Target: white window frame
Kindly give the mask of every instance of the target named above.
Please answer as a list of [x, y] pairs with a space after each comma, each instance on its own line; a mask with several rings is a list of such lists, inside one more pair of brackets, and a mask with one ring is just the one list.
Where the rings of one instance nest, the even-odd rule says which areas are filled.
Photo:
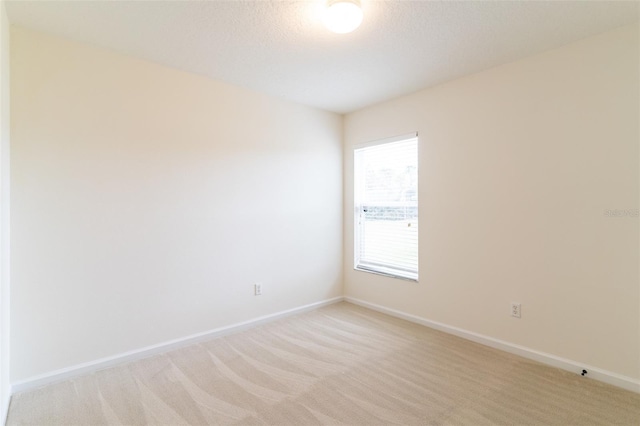
[[[365, 148], [412, 139], [418, 139], [418, 132], [401, 135], [369, 142], [358, 144], [353, 147], [354, 161], [354, 218], [354, 249], [353, 253], [354, 257], [354, 269], [358, 271], [377, 274], [414, 282], [418, 282], [419, 272], [419, 268], [416, 264], [416, 271], [404, 271], [397, 268], [392, 268], [382, 265], [369, 266], [359, 265], [360, 241], [359, 228], [359, 217], [361, 204], [357, 198], [361, 191], [358, 187], [361, 183], [358, 178], [357, 151]], [[419, 150], [420, 145], [418, 140], [417, 146], [418, 166], [417, 172], [419, 177]]]

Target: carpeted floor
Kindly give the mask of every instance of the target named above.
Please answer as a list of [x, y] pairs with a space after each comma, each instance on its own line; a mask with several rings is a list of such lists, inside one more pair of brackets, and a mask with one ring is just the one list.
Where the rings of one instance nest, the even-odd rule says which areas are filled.
[[246, 331], [14, 396], [9, 413], [8, 425], [192, 424], [289, 425], [345, 424], [352, 425], [400, 424], [405, 425], [640, 425], [640, 395], [626, 391], [414, 324], [346, 303], [341, 303], [274, 322]]

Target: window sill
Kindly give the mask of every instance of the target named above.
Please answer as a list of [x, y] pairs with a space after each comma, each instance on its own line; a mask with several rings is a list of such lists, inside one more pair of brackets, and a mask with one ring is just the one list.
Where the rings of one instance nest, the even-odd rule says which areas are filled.
[[385, 276], [390, 278], [394, 278], [403, 280], [418, 283], [418, 277], [413, 277], [400, 275], [391, 271], [387, 272], [381, 270], [377, 270], [356, 266], [353, 270]]

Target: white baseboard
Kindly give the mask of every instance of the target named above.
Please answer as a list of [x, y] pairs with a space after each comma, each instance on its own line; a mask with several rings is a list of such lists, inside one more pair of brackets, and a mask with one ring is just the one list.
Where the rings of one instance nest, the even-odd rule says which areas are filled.
[[416, 323], [472, 341], [551, 366], [579, 374], [584, 370], [588, 371], [588, 378], [593, 379], [635, 392], [640, 393], [640, 380], [638, 380], [609, 371], [560, 357], [494, 338], [413, 315], [351, 297], [344, 297], [345, 301], [358, 305], [386, 314]]
[[342, 296], [263, 316], [250, 320], [177, 339], [108, 357], [57, 370], [11, 384], [11, 389], [13, 394], [30, 390], [101, 370], [118, 365], [160, 354], [214, 338], [238, 332], [272, 321], [296, 314], [316, 309], [320, 307], [336, 303], [344, 300]]
[[[584, 369], [588, 371], [588, 378], [593, 379], [635, 392], [640, 393], [640, 381], [612, 372], [501, 340], [406, 313], [351, 297], [337, 297], [330, 299], [279, 312], [223, 327], [154, 345], [47, 373], [11, 384], [11, 394], [27, 391], [121, 364], [141, 359], [218, 337], [234, 333], [282, 318], [346, 300], [348, 302], [445, 332], [469, 340], [551, 366], [579, 374]], [[2, 404], [2, 419], [5, 423], [10, 401], [10, 395]]]

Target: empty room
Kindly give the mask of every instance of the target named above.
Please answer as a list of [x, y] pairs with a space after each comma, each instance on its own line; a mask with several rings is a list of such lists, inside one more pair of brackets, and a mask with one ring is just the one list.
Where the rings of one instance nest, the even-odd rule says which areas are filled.
[[0, 10], [0, 418], [6, 425], [640, 425], [640, 1], [615, 1], [145, 0], [48, 1], [2, 0]]

